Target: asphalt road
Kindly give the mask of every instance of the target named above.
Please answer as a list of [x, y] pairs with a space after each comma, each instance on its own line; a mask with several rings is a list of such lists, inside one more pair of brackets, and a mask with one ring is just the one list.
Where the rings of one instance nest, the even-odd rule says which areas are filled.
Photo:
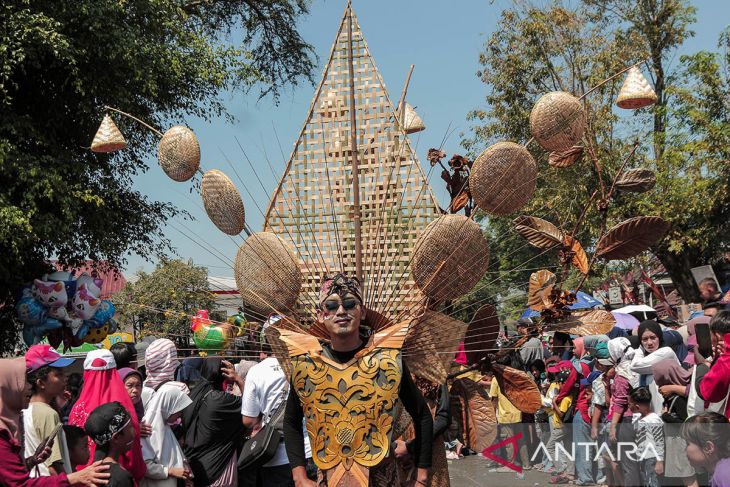
[[515, 487], [540, 486], [544, 486], [549, 485], [550, 475], [532, 470], [526, 471], [524, 479], [518, 479], [515, 472], [505, 473], [490, 472], [486, 464], [487, 460], [479, 456], [469, 456], [459, 460], [448, 460], [451, 483], [451, 487], [515, 486]]

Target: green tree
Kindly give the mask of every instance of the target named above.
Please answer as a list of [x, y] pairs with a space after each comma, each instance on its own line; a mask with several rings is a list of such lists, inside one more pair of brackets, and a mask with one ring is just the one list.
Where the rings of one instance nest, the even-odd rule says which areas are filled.
[[212, 310], [215, 305], [214, 295], [209, 288], [207, 268], [193, 265], [192, 261], [174, 260], [162, 260], [151, 273], [140, 272], [136, 273], [137, 281], [127, 284], [121, 292], [114, 296], [113, 300], [118, 309], [116, 318], [121, 327], [131, 327], [143, 335], [167, 335], [186, 349], [188, 343], [187, 338], [190, 334], [191, 318], [200, 309]]
[[17, 335], [12, 319], [14, 297], [21, 284], [44, 273], [51, 257], [71, 266], [87, 259], [104, 260], [117, 267], [123, 265], [128, 252], [150, 257], [163, 255], [172, 249], [163, 232], [166, 221], [179, 211], [167, 203], [151, 200], [132, 188], [132, 177], [147, 170], [144, 158], [156, 152], [157, 137], [134, 122], [116, 117], [130, 147], [115, 155], [93, 154], [87, 149], [100, 121], [104, 105], [115, 106], [161, 128], [184, 122], [185, 116], [208, 118], [227, 115], [220, 94], [227, 90], [277, 95], [284, 85], [310, 78], [313, 66], [312, 51], [296, 31], [297, 20], [308, 11], [306, 0], [154, 0], [6, 0], [0, 7], [0, 170], [0, 301], [3, 305], [2, 345], [12, 347]]
[[[685, 299], [694, 300], [698, 294], [688, 268], [708, 262], [726, 247], [728, 226], [727, 212], [730, 171], [727, 164], [730, 135], [727, 72], [721, 68], [728, 61], [727, 34], [721, 36], [721, 53], [703, 52], [681, 58], [677, 68], [668, 73], [666, 63], [691, 33], [695, 10], [680, 0], [630, 2], [619, 0], [587, 0], [572, 9], [559, 1], [544, 9], [520, 6], [503, 11], [497, 30], [490, 36], [480, 57], [480, 77], [488, 87], [487, 108], [472, 111], [468, 117], [476, 123], [471, 136], [462, 141], [473, 154], [499, 140], [527, 141], [530, 137], [528, 116], [536, 100], [545, 92], [561, 90], [580, 95], [628, 65], [646, 58], [659, 100], [655, 107], [628, 114], [613, 106], [624, 77], [615, 78], [585, 97], [589, 125], [582, 143], [595, 151], [596, 165], [588, 155], [572, 167], [559, 169], [547, 166], [547, 154], [535, 144], [529, 145], [539, 164], [538, 190], [522, 213], [543, 217], [571, 231], [589, 198], [599, 187], [599, 177], [609, 184], [636, 139], [641, 145], [628, 167], [648, 167], [658, 175], [656, 189], [643, 195], [620, 194], [607, 213], [609, 225], [635, 215], [650, 214], [662, 216], [673, 225], [668, 235], [651, 250], [665, 266]], [[487, 226], [498, 235], [502, 258], [508, 254], [510, 262], [499, 262], [500, 271], [517, 260], [526, 261], [522, 240], [511, 235], [509, 219], [487, 218]], [[604, 218], [593, 203], [577, 237], [588, 251], [594, 243]], [[533, 257], [540, 252], [532, 249], [529, 254]], [[524, 275], [516, 275], [517, 280], [525, 281]]]

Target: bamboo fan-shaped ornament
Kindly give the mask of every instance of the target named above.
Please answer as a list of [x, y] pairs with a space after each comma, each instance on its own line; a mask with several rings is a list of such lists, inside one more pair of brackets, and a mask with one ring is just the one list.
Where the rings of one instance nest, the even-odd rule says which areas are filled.
[[294, 253], [288, 244], [274, 233], [270, 232], [259, 232], [251, 235], [240, 247], [236, 256], [234, 272], [238, 289], [244, 302], [259, 314], [266, 316], [273, 313], [289, 314], [294, 307], [302, 284], [302, 275], [300, 267]]
[[503, 216], [511, 214], [523, 207], [530, 199], [535, 191], [537, 175], [537, 166], [533, 157], [524, 146], [511, 142], [500, 142], [488, 148], [478, 156], [473, 165], [469, 180], [470, 190], [474, 201], [478, 207], [494, 215]]
[[108, 153], [117, 151], [126, 148], [127, 144], [122, 134], [109, 114], [105, 114], [101, 123], [95, 135], [91, 144], [91, 151], [99, 153]]
[[206, 172], [203, 176], [201, 186], [201, 194], [206, 212], [213, 223], [223, 232], [229, 235], [238, 235], [245, 227], [245, 211], [241, 196], [230, 178], [221, 171], [213, 169]]
[[[406, 102], [405, 107], [403, 125], [404, 131], [408, 134], [416, 133], [422, 131], [426, 129], [424, 122], [414, 109], [410, 104]], [[399, 117], [401, 112], [401, 107], [399, 104], [398, 111]]]
[[583, 106], [579, 99], [567, 92], [556, 91], [545, 94], [538, 101], [533, 108], [530, 115], [530, 127], [532, 135], [545, 150], [561, 152], [570, 150], [581, 138], [586, 128], [586, 118]]
[[649, 106], [655, 104], [658, 98], [654, 90], [638, 68], [634, 66], [629, 69], [627, 76], [616, 100], [616, 105], [621, 108], [628, 109], [637, 109]]
[[158, 157], [160, 165], [165, 173], [172, 179], [178, 182], [183, 182], [192, 178], [199, 169], [200, 161], [200, 147], [197, 139], [194, 133], [189, 128], [182, 126], [174, 126], [165, 132], [159, 144], [158, 151]]
[[478, 224], [465, 216], [456, 214], [443, 215], [429, 224], [422, 232], [415, 244], [411, 269], [415, 283], [426, 296], [438, 302], [456, 298], [471, 290], [487, 270], [489, 259], [489, 246]]

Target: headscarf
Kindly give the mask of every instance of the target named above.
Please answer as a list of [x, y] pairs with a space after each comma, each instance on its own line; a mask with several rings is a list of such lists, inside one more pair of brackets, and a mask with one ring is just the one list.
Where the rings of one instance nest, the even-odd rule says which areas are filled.
[[143, 386], [153, 389], [164, 381], [175, 381], [175, 373], [179, 365], [177, 358], [177, 350], [174, 343], [170, 340], [165, 338], [161, 338], [156, 340], [149, 345], [145, 353], [145, 364], [147, 377]]
[[96, 446], [94, 454], [91, 458], [95, 461], [103, 460], [108, 454], [109, 444], [114, 436], [123, 430], [132, 420], [132, 416], [121, 403], [114, 401], [99, 406], [90, 413], [83, 427], [85, 431]]
[[183, 360], [181, 365], [176, 374], [176, 380], [186, 383], [193, 382], [197, 382], [201, 377], [200, 370], [204, 363], [204, 359], [200, 357], [191, 357]]
[[[131, 449], [120, 458], [120, 465], [128, 471], [136, 481], [142, 480], [146, 471], [146, 466], [142, 457], [139, 426], [134, 407], [118, 372], [114, 358], [110, 351], [105, 349], [100, 349], [88, 353], [84, 362], [84, 384], [78, 399], [74, 405], [69, 416], [69, 424], [83, 428], [92, 411], [101, 405], [115, 401], [121, 404], [130, 415], [135, 432], [135, 439]], [[89, 437], [90, 459], [88, 465], [93, 461], [96, 445]]]
[[680, 333], [674, 330], [665, 330], [663, 333], [663, 342], [665, 346], [671, 347], [674, 351], [679, 361], [680, 362], [684, 362], [688, 354], [688, 349], [684, 342], [682, 337]]
[[4, 430], [8, 431], [11, 439], [17, 439], [20, 421], [20, 415], [24, 405], [24, 397], [26, 377], [26, 363], [23, 357], [12, 359], [0, 359], [0, 431]]
[[166, 421], [170, 416], [181, 411], [191, 404], [190, 398], [182, 391], [176, 387], [162, 386], [153, 396], [147, 406], [143, 422], [151, 426], [152, 432], [151, 436], [142, 440], [142, 448], [144, 460], [153, 460], [157, 463], [170, 467], [183, 467], [184, 455], [172, 430]]
[[325, 276], [322, 282], [319, 295], [319, 303], [324, 302], [326, 298], [333, 294], [337, 294], [341, 296], [349, 293], [353, 295], [363, 304], [362, 291], [362, 287], [359, 280], [355, 277], [349, 277], [342, 273], [338, 273], [333, 276]]
[[241, 398], [220, 390], [224, 379], [220, 371], [221, 359], [217, 357], [206, 358], [201, 371], [202, 379], [193, 388], [190, 397], [192, 403], [183, 411], [182, 420], [185, 433], [185, 443], [184, 452], [194, 474], [196, 485], [209, 485], [218, 480], [242, 441], [244, 428], [241, 419]]
[[692, 373], [685, 369], [674, 360], [672, 359], [666, 359], [658, 362], [652, 366], [652, 370], [655, 382], [658, 387], [665, 385], [677, 385], [686, 386], [690, 384]]
[[619, 337], [623, 337], [627, 336], [627, 331], [617, 326], [615, 326], [608, 332], [607, 336], [611, 339]]
[[637, 335], [641, 344], [641, 338], [645, 331], [650, 331], [656, 335], [659, 339], [659, 343], [657, 348], [661, 348], [664, 344], [663, 333], [660, 325], [656, 321], [652, 320], [646, 320], [639, 324]]
[[609, 356], [615, 365], [616, 374], [621, 376], [627, 379], [632, 387], [638, 387], [639, 383], [639, 376], [630, 369], [632, 360], [635, 354], [635, 349], [631, 348], [631, 343], [627, 337], [620, 337], [609, 340], [608, 345]]
[[584, 338], [582, 337], [578, 337], [573, 340], [573, 344], [574, 352], [575, 356], [580, 359], [581, 358], [585, 355], [586, 351], [585, 350]]
[[[137, 370], [130, 368], [123, 368], [118, 370], [119, 374], [123, 384], [130, 375], [137, 375], [140, 381], [140, 385], [142, 384], [143, 380], [142, 374]], [[138, 421], [142, 419], [144, 415], [144, 407], [142, 399], [140, 394], [138, 402], [133, 404]]]

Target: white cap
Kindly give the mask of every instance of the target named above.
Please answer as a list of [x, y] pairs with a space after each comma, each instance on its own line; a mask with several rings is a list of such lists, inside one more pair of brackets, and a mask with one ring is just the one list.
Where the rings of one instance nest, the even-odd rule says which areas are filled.
[[89, 352], [87, 355], [84, 362], [84, 369], [87, 370], [101, 371], [105, 370], [116, 369], [116, 363], [113, 355], [108, 349], [99, 349]]

